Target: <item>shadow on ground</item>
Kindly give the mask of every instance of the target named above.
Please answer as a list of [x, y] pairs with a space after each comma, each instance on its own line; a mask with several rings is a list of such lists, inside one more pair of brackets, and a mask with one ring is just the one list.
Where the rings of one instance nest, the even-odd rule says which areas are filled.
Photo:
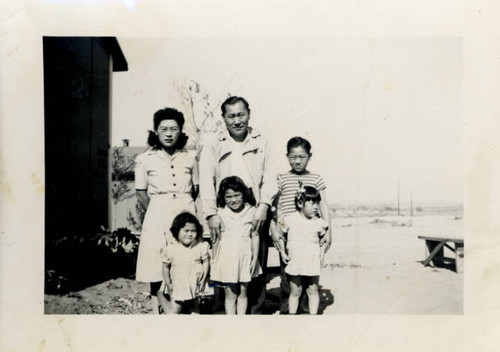
[[[456, 272], [456, 267], [455, 260], [456, 259], [443, 257], [443, 258], [431, 260], [433, 261], [427, 265], [430, 267], [449, 270], [455, 272]], [[423, 264], [425, 260], [419, 260], [421, 261], [417, 261], [417, 263]]]
[[[262, 314], [276, 314], [280, 313], [280, 306], [282, 301], [284, 301], [287, 307], [287, 297], [281, 298], [281, 291], [280, 287], [275, 287], [266, 290], [266, 298], [262, 310]], [[334, 297], [330, 289], [325, 289], [320, 285], [319, 289], [320, 301], [319, 305], [318, 314], [322, 315], [326, 308], [334, 303]], [[301, 302], [299, 306], [298, 314], [308, 314], [307, 299], [307, 295], [304, 293], [301, 297]], [[280, 276], [279, 272], [273, 272], [266, 275], [266, 282], [268, 283], [276, 277]]]

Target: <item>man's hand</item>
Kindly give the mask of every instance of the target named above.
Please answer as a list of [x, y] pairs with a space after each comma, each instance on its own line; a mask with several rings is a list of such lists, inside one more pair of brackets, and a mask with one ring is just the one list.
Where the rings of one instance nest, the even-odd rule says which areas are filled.
[[166, 283], [164, 287], [163, 293], [166, 295], [167, 295], [171, 294], [172, 290], [172, 284], [170, 283]]
[[288, 264], [290, 260], [289, 256], [285, 253], [287, 252], [282, 251], [280, 252], [281, 256], [282, 259], [285, 264]]
[[204, 292], [206, 284], [206, 280], [202, 277], [204, 276], [200, 276], [198, 280], [196, 289], [196, 293], [199, 293]]
[[257, 276], [256, 275], [256, 274], [258, 266], [258, 260], [253, 258], [252, 258], [250, 271], [251, 273], [251, 277]]
[[260, 233], [262, 227], [267, 217], [267, 211], [269, 207], [266, 203], [261, 203], [258, 207], [254, 214], [254, 216], [252, 222], [252, 227], [251, 231]]
[[215, 215], [211, 216], [207, 221], [211, 236], [211, 239], [213, 244], [220, 240], [221, 231], [222, 225], [222, 221], [219, 215]]
[[279, 248], [279, 242], [282, 237], [277, 228], [276, 224], [274, 220], [272, 220], [270, 226], [270, 233], [272, 241], [276, 248]]

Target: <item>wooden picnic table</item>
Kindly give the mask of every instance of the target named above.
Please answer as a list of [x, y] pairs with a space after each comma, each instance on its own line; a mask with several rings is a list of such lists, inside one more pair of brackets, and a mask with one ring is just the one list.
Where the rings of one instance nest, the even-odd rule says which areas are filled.
[[[457, 273], [463, 272], [464, 244], [464, 239], [462, 238], [445, 237], [431, 236], [418, 236], [419, 239], [425, 240], [426, 246], [428, 250], [429, 254], [427, 258], [421, 263], [426, 267], [432, 261], [433, 265], [438, 266], [445, 261], [449, 260], [453, 262]], [[444, 247], [449, 249], [455, 253], [455, 258], [444, 257]], [[447, 243], [451, 243], [455, 246], [452, 247]]]

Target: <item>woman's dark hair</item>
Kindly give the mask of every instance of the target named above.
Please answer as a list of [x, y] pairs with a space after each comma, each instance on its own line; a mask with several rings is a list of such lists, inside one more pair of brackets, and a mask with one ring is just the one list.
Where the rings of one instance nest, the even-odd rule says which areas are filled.
[[188, 223], [194, 224], [196, 228], [197, 235], [196, 240], [201, 242], [203, 233], [203, 228], [199, 221], [193, 214], [187, 212], [183, 212], [176, 216], [173, 221], [170, 230], [174, 238], [178, 241], [178, 236], [181, 229]]
[[296, 209], [299, 210], [298, 204], [299, 202], [303, 204], [308, 201], [312, 201], [318, 204], [321, 200], [321, 198], [320, 194], [316, 188], [309, 186], [304, 186], [303, 185], [301, 193], [300, 190], [295, 197], [295, 201]]
[[219, 208], [225, 207], [226, 203], [224, 197], [227, 190], [232, 189], [230, 190], [241, 192], [243, 195], [243, 202], [254, 206], [256, 205], [256, 201], [253, 194], [252, 190], [245, 185], [244, 181], [240, 178], [236, 176], [232, 176], [225, 178], [221, 181], [218, 192], [217, 200], [217, 204]]
[[248, 102], [243, 98], [241, 97], [235, 96], [231, 96], [224, 101], [221, 106], [222, 114], [223, 116], [226, 112], [226, 106], [229, 105], [233, 105], [239, 102], [242, 102], [249, 114], [250, 112], [250, 110]]
[[289, 154], [292, 148], [299, 147], [303, 147], [308, 154], [310, 154], [311, 146], [310, 142], [302, 137], [297, 136], [290, 139], [287, 144], [287, 154]]
[[155, 149], [162, 149], [162, 145], [156, 133], [155, 132], [158, 128], [162, 120], [173, 120], [177, 122], [181, 131], [177, 142], [174, 147], [178, 150], [182, 149], [187, 144], [188, 136], [184, 133], [182, 131], [185, 120], [183, 114], [177, 110], [172, 108], [164, 108], [154, 113], [153, 119], [154, 131], [149, 131], [148, 142], [147, 140], [148, 145]]

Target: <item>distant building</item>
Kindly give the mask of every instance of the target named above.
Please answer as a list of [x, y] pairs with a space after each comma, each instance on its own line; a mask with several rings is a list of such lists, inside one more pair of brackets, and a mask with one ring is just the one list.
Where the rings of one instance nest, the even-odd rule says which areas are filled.
[[[129, 191], [127, 196], [122, 199], [113, 201], [111, 212], [112, 223], [109, 226], [114, 229], [122, 227], [130, 228], [129, 229], [134, 232], [139, 232], [140, 223], [142, 222], [141, 213], [137, 208], [137, 201], [135, 195], [135, 190], [134, 181], [135, 177], [134, 172], [134, 168], [129, 168], [125, 171], [121, 171], [119, 175], [115, 175], [115, 170], [113, 170], [112, 180], [115, 185], [118, 182], [124, 182]], [[123, 139], [123, 145], [118, 147], [113, 147], [119, 154], [123, 158], [126, 165], [130, 165], [134, 163], [136, 156], [146, 151], [150, 147], [144, 146], [130, 146], [130, 139]], [[116, 154], [112, 152], [112, 157], [116, 156]], [[115, 161], [116, 160], [111, 160], [113, 166]]]
[[[124, 139], [122, 146], [116, 147], [112, 147], [118, 149], [118, 152], [129, 162], [134, 162], [137, 155], [141, 154], [150, 148], [147, 146], [130, 146], [130, 139]], [[132, 169], [121, 173], [120, 177], [127, 180], [132, 181], [134, 180], [134, 170]], [[112, 171], [112, 180], [114, 181], [116, 178]], [[112, 155], [113, 158], [113, 152]], [[113, 165], [113, 159], [112, 162]]]

